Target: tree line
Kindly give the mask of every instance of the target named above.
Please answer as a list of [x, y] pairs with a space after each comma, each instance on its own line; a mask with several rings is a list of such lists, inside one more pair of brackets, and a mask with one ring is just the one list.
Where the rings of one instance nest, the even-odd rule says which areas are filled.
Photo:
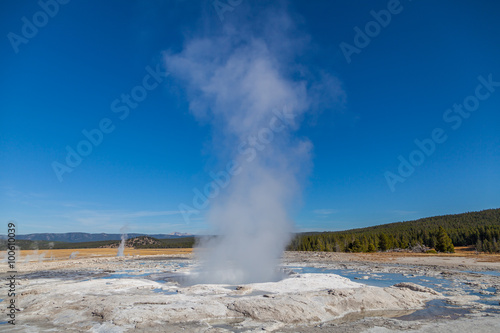
[[491, 209], [478, 212], [470, 212], [461, 214], [438, 216], [411, 221], [386, 224], [372, 227], [335, 232], [307, 233], [298, 234], [291, 242], [287, 248], [288, 250], [301, 251], [357, 252], [370, 252], [394, 250], [399, 249], [406, 250], [448, 252], [454, 252], [454, 246], [474, 246], [478, 252], [500, 253], [500, 209]]

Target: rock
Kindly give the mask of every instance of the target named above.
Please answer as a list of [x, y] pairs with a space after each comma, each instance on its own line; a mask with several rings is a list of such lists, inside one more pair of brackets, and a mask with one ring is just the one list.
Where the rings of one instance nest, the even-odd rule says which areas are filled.
[[401, 283], [396, 284], [392, 287], [400, 288], [404, 288], [409, 289], [413, 291], [427, 293], [429, 293], [433, 295], [442, 295], [430, 288], [418, 285], [414, 283], [407, 282], [403, 282]]
[[445, 301], [449, 304], [454, 305], [469, 305], [473, 304], [473, 302], [480, 300], [480, 296], [470, 295], [462, 295], [460, 296], [456, 296], [450, 297]]

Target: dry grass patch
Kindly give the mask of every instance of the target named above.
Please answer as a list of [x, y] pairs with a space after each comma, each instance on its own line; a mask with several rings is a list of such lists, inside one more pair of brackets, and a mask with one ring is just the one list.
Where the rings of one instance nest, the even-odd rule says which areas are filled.
[[[47, 260], [56, 259], [54, 260], [69, 259], [72, 255], [74, 259], [82, 258], [105, 257], [116, 257], [117, 253], [117, 248], [86, 248], [84, 249], [67, 249], [37, 250], [24, 250], [20, 251], [20, 258], [16, 258], [18, 262], [23, 262], [28, 257], [29, 261]], [[192, 252], [192, 248], [180, 248], [158, 249], [143, 249], [125, 248], [124, 253], [125, 256], [133, 256], [140, 255], [138, 256], [157, 255], [165, 255], [188, 254]]]

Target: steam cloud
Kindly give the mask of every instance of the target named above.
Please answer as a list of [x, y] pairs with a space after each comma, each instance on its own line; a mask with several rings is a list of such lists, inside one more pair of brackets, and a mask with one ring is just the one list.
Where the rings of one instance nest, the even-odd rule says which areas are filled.
[[118, 248], [117, 257], [121, 257], [124, 256], [125, 242], [126, 244], [127, 236], [127, 226], [123, 226], [120, 230], [121, 236], [121, 240], [120, 244]]
[[[187, 41], [180, 53], [169, 52], [165, 56], [166, 66], [173, 77], [185, 85], [189, 100], [189, 109], [199, 121], [211, 123], [213, 130], [213, 148], [222, 161], [233, 160], [238, 167], [237, 173], [220, 193], [212, 199], [207, 218], [218, 236], [199, 244], [197, 254], [201, 262], [201, 269], [195, 282], [235, 284], [279, 280], [281, 276], [277, 269], [281, 255], [294, 230], [293, 224], [287, 213], [300, 191], [300, 181], [309, 168], [311, 144], [307, 139], [300, 139], [294, 134], [305, 111], [311, 107], [311, 92], [318, 90], [318, 85], [312, 86], [303, 78], [297, 78], [300, 67], [294, 64], [294, 60], [307, 43], [307, 37], [297, 31], [292, 20], [283, 8], [273, 8], [255, 15], [252, 22], [244, 21], [244, 11], [239, 17], [234, 16], [235, 25], [225, 24], [218, 33], [211, 36], [196, 38]], [[329, 83], [336, 83], [329, 87], [334, 97], [342, 92], [336, 81], [329, 78]]]

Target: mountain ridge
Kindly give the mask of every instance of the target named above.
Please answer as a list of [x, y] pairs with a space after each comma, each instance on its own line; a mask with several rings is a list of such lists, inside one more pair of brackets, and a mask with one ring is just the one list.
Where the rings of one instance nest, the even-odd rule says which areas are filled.
[[[46, 241], [78, 243], [79, 242], [88, 242], [112, 240], [121, 240], [122, 234], [95, 233], [73, 232], [69, 232], [67, 233], [36, 233], [16, 235], [16, 240]], [[191, 234], [177, 232], [173, 232], [168, 234], [149, 234], [133, 233], [127, 234], [127, 238], [133, 238], [143, 236], [147, 236], [159, 239], [166, 239], [190, 237], [195, 236]], [[6, 239], [6, 235], [0, 235], [0, 239]]]

